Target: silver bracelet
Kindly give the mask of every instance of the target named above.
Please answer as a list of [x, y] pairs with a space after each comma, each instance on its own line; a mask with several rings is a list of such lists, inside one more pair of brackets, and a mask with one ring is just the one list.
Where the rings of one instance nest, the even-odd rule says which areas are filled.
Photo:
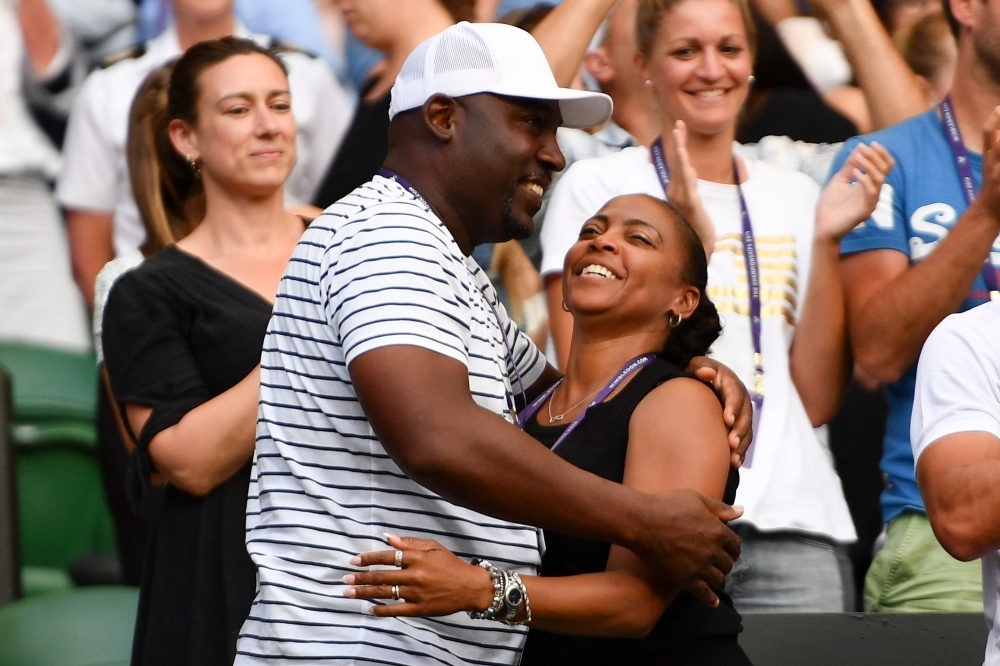
[[474, 556], [470, 562], [475, 566], [479, 566], [487, 570], [490, 574], [493, 586], [494, 596], [491, 605], [483, 611], [469, 611], [470, 618], [476, 620], [498, 620], [504, 605], [504, 592], [507, 586], [507, 576], [505, 572], [494, 565], [490, 562]]
[[[526, 587], [520, 577], [519, 574], [513, 571], [507, 571], [508, 579], [518, 590], [520, 599], [519, 603], [513, 604], [508, 603], [511, 597], [509, 590], [504, 594], [504, 599], [507, 610], [506, 616], [500, 621], [507, 626], [516, 626], [530, 624], [532, 617], [529, 600]], [[520, 621], [513, 621], [522, 605], [525, 609], [525, 618]]]

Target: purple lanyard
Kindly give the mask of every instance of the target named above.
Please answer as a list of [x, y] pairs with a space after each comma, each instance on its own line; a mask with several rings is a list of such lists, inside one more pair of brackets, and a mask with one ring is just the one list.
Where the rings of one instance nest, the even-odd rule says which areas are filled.
[[[655, 354], [646, 354], [629, 360], [615, 377], [598, 393], [587, 407], [567, 426], [551, 448], [554, 451], [573, 431], [583, 420], [589, 408], [602, 402], [627, 378], [636, 371], [655, 359]], [[560, 379], [540, 395], [521, 412], [518, 418], [520, 427], [524, 428], [541, 407], [552, 395], [563, 380]]]
[[[967, 205], [971, 205], [975, 198], [976, 194], [969, 155], [960, 133], [949, 95], [938, 106], [941, 116], [941, 124], [953, 156], [955, 164], [965, 195]], [[988, 255], [986, 262], [982, 268], [981, 273], [992, 300], [1000, 299], [1000, 286], [995, 268], [993, 266], [991, 256]]]
[[[754, 234], [749, 213], [742, 191], [737, 164], [734, 157], [733, 162], [733, 175], [739, 197], [741, 211], [742, 241], [749, 293], [749, 304], [751, 331], [754, 350], [754, 386], [750, 396], [754, 406], [753, 423], [753, 431], [756, 436], [764, 402], [764, 371], [761, 344], [761, 293], [759, 267]], [[669, 175], [669, 167], [663, 147], [662, 137], [658, 137], [651, 146], [651, 153], [655, 169], [666, 197], [670, 180]], [[752, 463], [755, 440], [745, 454], [744, 466], [749, 467]]]
[[[503, 341], [508, 361], [516, 376], [520, 392], [522, 396], [526, 395], [522, 378], [514, 358], [513, 352], [508, 339], [496, 306], [487, 296], [485, 292], [477, 285], [481, 295], [490, 307], [498, 327], [500, 335]], [[385, 168], [379, 168], [378, 175], [389, 180], [393, 180], [406, 189], [425, 206], [430, 210], [434, 211], [424, 197], [411, 184], [398, 174]], [[513, 422], [520, 426], [521, 424], [518, 418], [513, 392], [505, 387], [505, 396], [508, 406], [508, 412]]]

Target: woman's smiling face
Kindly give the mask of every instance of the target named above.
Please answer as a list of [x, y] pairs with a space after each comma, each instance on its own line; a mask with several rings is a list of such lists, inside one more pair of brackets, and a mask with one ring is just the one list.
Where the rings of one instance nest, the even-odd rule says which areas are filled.
[[644, 195], [626, 195], [611, 200], [593, 217], [584, 224], [579, 239], [567, 253], [564, 268], [564, 295], [567, 306], [579, 323], [584, 319], [609, 315], [618, 331], [655, 328], [662, 329], [665, 341], [670, 311], [688, 312], [698, 303], [698, 289], [684, 282], [682, 277], [687, 261], [686, 250], [677, 221], [664, 204]]
[[684, 120], [691, 132], [706, 135], [713, 135], [733, 127], [749, 92], [749, 79], [753, 65], [753, 53], [740, 7], [731, 0], [684, 0], [661, 15], [658, 30], [648, 55], [640, 55], [639, 60], [648, 80], [652, 82], [661, 110], [669, 120]]

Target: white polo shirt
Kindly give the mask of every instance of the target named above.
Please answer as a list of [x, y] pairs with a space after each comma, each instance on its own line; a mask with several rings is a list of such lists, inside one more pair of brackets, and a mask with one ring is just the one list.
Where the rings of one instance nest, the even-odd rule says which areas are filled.
[[[142, 245], [145, 234], [132, 194], [125, 152], [130, 110], [135, 93], [147, 75], [155, 69], [180, 56], [182, 52], [174, 26], [146, 44], [145, 54], [123, 60], [105, 69], [95, 71], [87, 78], [71, 112], [63, 152], [63, 169], [56, 188], [57, 199], [65, 208], [92, 211], [114, 212], [114, 243], [116, 256], [124, 255]], [[296, 119], [298, 160], [285, 186], [285, 198], [288, 205], [309, 204], [326, 172], [354, 115], [350, 100], [322, 60], [294, 51], [282, 52], [282, 58], [288, 67], [293, 113]], [[253, 39], [263, 46], [270, 46], [271, 38], [250, 33], [238, 23], [234, 35]]]
[[526, 635], [525, 628], [471, 620], [465, 612], [441, 618], [376, 618], [369, 613], [371, 602], [343, 597], [342, 577], [355, 569], [348, 562], [358, 552], [386, 549], [383, 532], [436, 540], [465, 560], [479, 555], [506, 569], [535, 574], [540, 562], [538, 530], [492, 518], [449, 502], [407, 477], [388, 455], [366, 418], [351, 382], [349, 364], [364, 353], [387, 346], [416, 346], [466, 365], [470, 390], [476, 404], [506, 419], [507, 396], [517, 385], [504, 337], [526, 388], [540, 377], [547, 362], [531, 342], [510, 320], [485, 274], [471, 257], [464, 256], [447, 228], [424, 203], [394, 181], [378, 176], [329, 208], [306, 230], [283, 276], [263, 349], [256, 449], [247, 506], [247, 548], [259, 571], [258, 594], [239, 637], [237, 664], [335, 661], [339, 664], [516, 664]]
[[[923, 347], [918, 365], [913, 409], [911, 419], [911, 440], [915, 462], [930, 446], [943, 437], [960, 432], [986, 432], [1000, 439], [1000, 345], [997, 340], [1000, 329], [1000, 301], [992, 301], [962, 313], [949, 315], [932, 333]], [[988, 666], [1000, 666], [1000, 618], [997, 611], [1000, 606], [1000, 551], [994, 551], [981, 557], [984, 609], [990, 630], [984, 663]]]
[[[761, 342], [765, 373], [765, 402], [754, 444], [753, 465], [742, 467], [736, 501], [746, 509], [742, 519], [765, 531], [793, 530], [826, 536], [838, 542], [854, 542], [856, 534], [830, 450], [811, 424], [790, 374], [790, 351], [809, 278], [816, 203], [820, 187], [808, 176], [744, 156], [748, 177], [742, 188], [755, 233], [762, 279], [762, 315]], [[646, 147], [630, 147], [609, 156], [577, 162], [566, 172], [553, 195], [541, 236], [543, 252], [541, 273], [561, 272], [566, 252], [576, 241], [583, 223], [609, 200], [619, 195], [641, 193], [663, 199], [665, 195]], [[716, 228], [716, 245], [708, 266], [708, 294], [720, 312], [725, 329], [708, 354], [731, 368], [746, 386], [753, 386], [753, 353], [738, 189], [734, 186], [699, 180], [698, 189], [704, 205]]]

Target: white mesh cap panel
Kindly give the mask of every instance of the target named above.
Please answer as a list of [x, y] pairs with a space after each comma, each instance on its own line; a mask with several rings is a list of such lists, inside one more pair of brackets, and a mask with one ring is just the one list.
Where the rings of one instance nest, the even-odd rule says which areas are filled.
[[454, 30], [443, 33], [437, 43], [437, 47], [434, 56], [434, 74], [438, 75], [453, 71], [468, 70], [493, 69], [495, 66], [488, 47], [479, 35], [470, 30]]

